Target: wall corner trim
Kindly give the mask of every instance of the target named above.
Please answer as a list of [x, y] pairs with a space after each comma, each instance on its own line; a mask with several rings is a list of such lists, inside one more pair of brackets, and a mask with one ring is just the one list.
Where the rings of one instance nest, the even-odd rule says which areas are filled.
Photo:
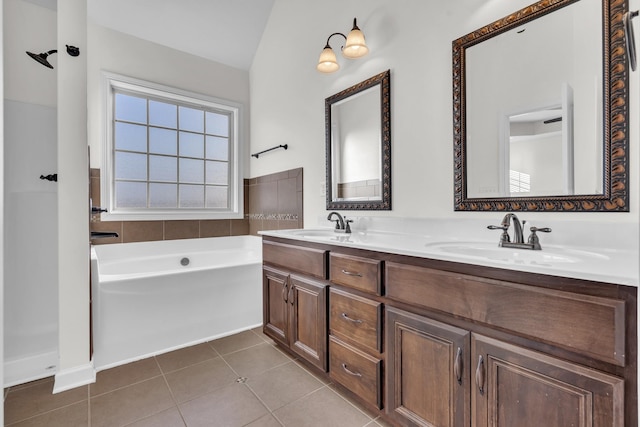
[[55, 375], [53, 394], [65, 391], [88, 384], [95, 383], [96, 379], [96, 371], [93, 365], [93, 362], [60, 371]]

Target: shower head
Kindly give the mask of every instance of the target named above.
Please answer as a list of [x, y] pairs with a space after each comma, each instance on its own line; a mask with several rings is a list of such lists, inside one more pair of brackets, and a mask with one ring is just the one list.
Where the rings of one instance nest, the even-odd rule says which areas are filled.
[[32, 58], [41, 64], [49, 68], [53, 69], [54, 67], [48, 62], [47, 57], [52, 54], [57, 52], [57, 50], [51, 50], [45, 53], [35, 54], [31, 52], [27, 51], [26, 53]]
[[[54, 67], [48, 62], [47, 57], [52, 54], [58, 51], [54, 49], [49, 51], [45, 53], [35, 54], [31, 52], [27, 51], [26, 53], [32, 58], [41, 64], [48, 68], [53, 69]], [[80, 53], [79, 48], [74, 46], [66, 45], [66, 50], [69, 55], [73, 57], [78, 57]]]

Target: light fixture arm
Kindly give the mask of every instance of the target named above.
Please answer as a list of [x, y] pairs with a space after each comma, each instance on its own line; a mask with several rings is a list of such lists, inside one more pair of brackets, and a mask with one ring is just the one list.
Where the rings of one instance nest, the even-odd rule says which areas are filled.
[[327, 40], [325, 48], [329, 47], [329, 48], [331, 47], [329, 43], [332, 36], [338, 35], [342, 36], [345, 40], [345, 42], [347, 38], [343, 33], [337, 32], [332, 34], [327, 38]]

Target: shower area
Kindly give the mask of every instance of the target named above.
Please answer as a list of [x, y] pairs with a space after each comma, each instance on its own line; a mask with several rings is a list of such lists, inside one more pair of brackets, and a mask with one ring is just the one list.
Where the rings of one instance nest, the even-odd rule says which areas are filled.
[[[4, 387], [54, 375], [58, 365], [58, 218], [56, 173], [57, 169], [57, 87], [56, 56], [49, 50], [56, 47], [56, 1], [9, 0], [4, 2], [5, 73], [4, 78], [4, 138], [5, 144], [4, 207], [5, 211], [4, 272]], [[25, 52], [46, 53], [52, 69]]]

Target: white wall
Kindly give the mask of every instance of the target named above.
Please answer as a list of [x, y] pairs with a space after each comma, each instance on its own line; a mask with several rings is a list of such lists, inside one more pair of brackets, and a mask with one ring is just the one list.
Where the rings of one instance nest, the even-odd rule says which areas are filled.
[[[289, 150], [250, 160], [250, 175], [254, 177], [296, 167], [304, 167], [304, 220], [306, 226], [313, 226], [326, 211], [324, 198], [319, 193], [325, 177], [324, 124], [324, 98], [387, 69], [391, 69], [392, 157], [392, 182], [393, 212], [362, 212], [358, 214], [421, 217], [482, 217], [498, 221], [502, 214], [495, 212], [478, 213], [453, 211], [452, 61], [451, 44], [453, 40], [530, 4], [531, 0], [498, 1], [461, 0], [441, 2], [417, 0], [389, 0], [301, 2], [290, 0], [276, 0], [273, 10], [251, 70], [251, 151], [257, 151], [282, 143], [289, 143]], [[630, 145], [631, 213], [528, 213], [520, 215], [526, 219], [537, 219], [638, 222], [638, 111], [638, 72], [631, 75], [631, 120]], [[349, 61], [338, 56], [341, 69], [333, 75], [322, 75], [314, 69], [328, 35], [337, 31], [348, 33], [353, 17], [357, 17], [371, 51], [364, 59]], [[340, 48], [339, 38], [333, 38], [332, 45], [336, 51]], [[631, 8], [638, 8], [638, 0], [632, 0]]]
[[[241, 131], [241, 138], [248, 142], [249, 135], [249, 72], [230, 67], [105, 28], [90, 21], [88, 25], [88, 72], [87, 76], [88, 92], [88, 138], [91, 149], [91, 168], [102, 168], [102, 146], [104, 115], [100, 83], [101, 69], [115, 73], [235, 102], [242, 104], [244, 111], [244, 125]], [[243, 170], [248, 170], [249, 144], [245, 142], [244, 152], [240, 157], [248, 164]]]

